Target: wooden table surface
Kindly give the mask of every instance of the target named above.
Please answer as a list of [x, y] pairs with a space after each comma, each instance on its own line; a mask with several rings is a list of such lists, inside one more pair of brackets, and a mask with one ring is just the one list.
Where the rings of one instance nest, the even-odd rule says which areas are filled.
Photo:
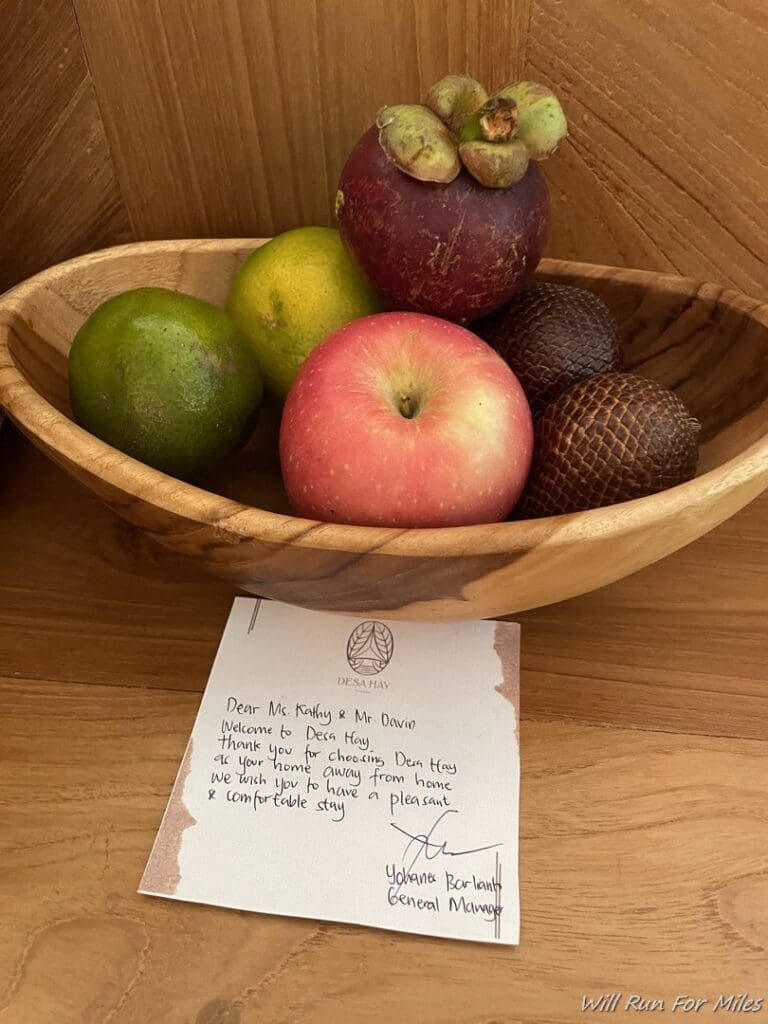
[[[712, 1011], [719, 994], [764, 998], [763, 1011], [738, 1013], [735, 1019], [768, 1020], [768, 494], [708, 536], [662, 563], [597, 593], [523, 615], [521, 866], [522, 936], [518, 949], [436, 940], [351, 926], [234, 912], [139, 896], [135, 891], [160, 820], [234, 592], [142, 537], [46, 461], [6, 423], [0, 431], [0, 1016], [1, 1024], [252, 1024], [494, 1024], [572, 1022], [582, 1019], [582, 997], [622, 992], [613, 1021], [637, 1020], [637, 1011], [622, 1009], [632, 994], [665, 1001], [666, 1019], [733, 1020], [735, 1013]], [[671, 1013], [678, 994], [711, 1000], [698, 1014]]]

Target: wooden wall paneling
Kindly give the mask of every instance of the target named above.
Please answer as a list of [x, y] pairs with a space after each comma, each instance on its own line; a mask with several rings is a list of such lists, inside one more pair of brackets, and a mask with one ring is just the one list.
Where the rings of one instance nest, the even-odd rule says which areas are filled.
[[552, 0], [136, 0], [73, 0], [91, 70], [85, 62], [72, 0], [8, 0], [0, 6], [0, 32], [11, 41], [0, 69], [0, 288], [70, 254], [135, 237], [268, 234], [300, 223], [330, 223], [335, 182], [345, 155], [381, 104], [419, 96], [445, 70], [466, 70], [493, 86], [522, 71], [562, 90], [572, 126], [571, 140], [545, 168], [553, 191], [555, 217], [550, 252], [553, 256], [649, 267], [714, 278], [756, 294], [765, 293], [768, 241], [761, 228], [768, 213], [768, 126], [763, 89], [768, 20], [751, 0], [587, 0], [575, 5]]
[[[42, 17], [30, 17], [32, 4], [10, 3], [0, 5], [0, 29], [4, 39], [13, 41], [13, 45], [7, 48], [0, 66], [0, 85], [4, 102], [0, 106], [0, 181], [3, 189], [2, 198], [4, 203], [24, 174], [27, 157], [39, 149], [44, 141], [47, 126], [57, 121], [64, 113], [68, 103], [83, 81], [82, 61], [77, 59], [78, 38], [75, 18], [67, 16], [67, 9], [72, 10], [67, 0], [52, 0], [46, 13], [51, 25], [44, 26]], [[43, 27], [50, 27], [52, 37], [46, 41]], [[53, 52], [59, 61], [48, 59]]]
[[529, 0], [473, 0], [468, 4], [444, 0], [165, 0], [161, 3], [134, 0], [105, 4], [100, 0], [75, 0], [85, 47], [98, 92], [122, 190], [138, 234], [143, 238], [271, 234], [303, 223], [331, 223], [336, 181], [345, 156], [383, 104], [419, 98], [435, 78], [450, 70], [468, 70], [488, 80], [505, 79], [514, 65], [521, 67]]
[[465, 5], [466, 15], [465, 35], [467, 56], [465, 69], [490, 89], [498, 88], [522, 76], [524, 67], [531, 14], [531, 0], [473, 0]]
[[75, 17], [70, 0], [6, 0], [0, 4], [0, 38], [6, 41], [0, 75], [0, 292], [47, 265], [94, 248], [132, 239], [132, 232], [113, 173], [110, 157], [96, 100], [82, 52]]
[[334, 187], [345, 158], [361, 134], [371, 125], [379, 108], [386, 104], [420, 101], [432, 84], [447, 72], [468, 72], [487, 84], [502, 84], [523, 68], [529, 0], [471, 0], [459, 4], [450, 0], [365, 0], [352, 6], [345, 0], [318, 0], [323, 111], [326, 133], [328, 178]]
[[545, 167], [553, 189], [554, 229], [548, 254], [558, 257], [659, 269], [718, 280], [759, 296], [768, 290], [765, 264], [768, 259], [768, 125], [765, 100], [765, 71], [768, 48], [768, 20], [759, 5], [747, 0], [582, 0], [578, 4], [547, 0], [533, 0], [526, 73], [549, 83], [562, 94], [571, 125], [571, 139]]
[[320, 72], [322, 84], [321, 114], [325, 127], [327, 177], [335, 195], [335, 187], [345, 157], [365, 130], [374, 122], [377, 111], [385, 105], [407, 102], [419, 97], [420, 87], [418, 69], [416, 23], [413, 3], [400, 0], [362, 0], [352, 7], [343, 0], [317, 0], [320, 41]]
[[[118, 177], [138, 233], [144, 238], [248, 235], [257, 223], [267, 234], [286, 226], [285, 196], [293, 197], [299, 188], [293, 178], [300, 172], [291, 158], [289, 139], [294, 134], [285, 128], [276, 83], [278, 70], [287, 75], [288, 67], [278, 68], [269, 6], [262, 2], [245, 5], [219, 0], [164, 0], [163, 4], [132, 0], [106, 5], [100, 0], [77, 0], [76, 7], [85, 47], [103, 109]], [[278, 6], [299, 34], [312, 31], [290, 0]], [[270, 188], [266, 165], [271, 161], [278, 175]], [[319, 128], [308, 119], [306, 135], [312, 138]], [[270, 117], [258, 117], [269, 106]]]

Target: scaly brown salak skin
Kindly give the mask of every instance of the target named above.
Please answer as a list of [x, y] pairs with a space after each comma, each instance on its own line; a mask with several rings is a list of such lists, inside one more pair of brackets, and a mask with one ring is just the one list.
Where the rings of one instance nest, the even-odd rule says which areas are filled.
[[546, 282], [537, 282], [522, 291], [499, 310], [473, 325], [473, 330], [499, 353], [515, 373], [523, 386], [534, 416], [538, 417], [552, 400], [577, 383], [594, 375], [619, 370], [622, 362], [620, 344], [616, 322], [606, 304], [596, 295], [586, 289]]
[[515, 510], [515, 518], [531, 518], [583, 511], [650, 495], [690, 480], [695, 475], [698, 454], [697, 437], [700, 426], [677, 395], [654, 381], [630, 374], [604, 373], [577, 384], [551, 403], [537, 422], [534, 458], [531, 473], [521, 502]]
[[489, 313], [511, 298], [525, 283], [539, 263], [550, 227], [549, 191], [538, 165], [532, 161], [521, 182], [506, 189], [485, 188], [464, 170], [448, 185], [425, 183], [403, 173], [383, 152], [376, 127], [369, 130], [351, 153], [342, 172], [337, 199], [337, 220], [341, 235], [362, 268], [393, 308], [421, 311], [463, 323]]

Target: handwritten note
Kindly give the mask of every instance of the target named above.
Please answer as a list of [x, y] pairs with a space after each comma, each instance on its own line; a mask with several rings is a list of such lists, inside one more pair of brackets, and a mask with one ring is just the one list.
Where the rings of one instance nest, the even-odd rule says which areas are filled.
[[146, 894], [262, 912], [348, 922], [459, 939], [515, 944], [519, 934], [518, 861], [518, 625], [483, 621], [441, 624], [355, 619], [240, 597], [234, 603], [178, 776], [139, 889]]

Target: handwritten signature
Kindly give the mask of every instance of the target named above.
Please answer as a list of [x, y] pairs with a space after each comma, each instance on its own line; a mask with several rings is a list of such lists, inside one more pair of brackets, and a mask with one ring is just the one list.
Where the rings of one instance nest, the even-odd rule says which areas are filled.
[[[440, 823], [450, 814], [458, 814], [456, 809], [448, 809], [439, 816], [427, 833], [412, 834], [395, 823], [390, 823], [392, 827], [407, 837], [409, 841], [406, 845], [403, 855], [402, 863], [406, 877], [412, 870], [422, 856], [427, 860], [432, 860], [439, 856], [457, 857], [480, 852], [500, 847], [503, 843], [496, 843], [464, 850], [452, 850], [448, 849], [447, 841], [438, 842], [433, 836]], [[415, 842], [417, 850], [409, 864], [405, 867], [406, 860]], [[404, 883], [397, 887], [397, 893]]]

